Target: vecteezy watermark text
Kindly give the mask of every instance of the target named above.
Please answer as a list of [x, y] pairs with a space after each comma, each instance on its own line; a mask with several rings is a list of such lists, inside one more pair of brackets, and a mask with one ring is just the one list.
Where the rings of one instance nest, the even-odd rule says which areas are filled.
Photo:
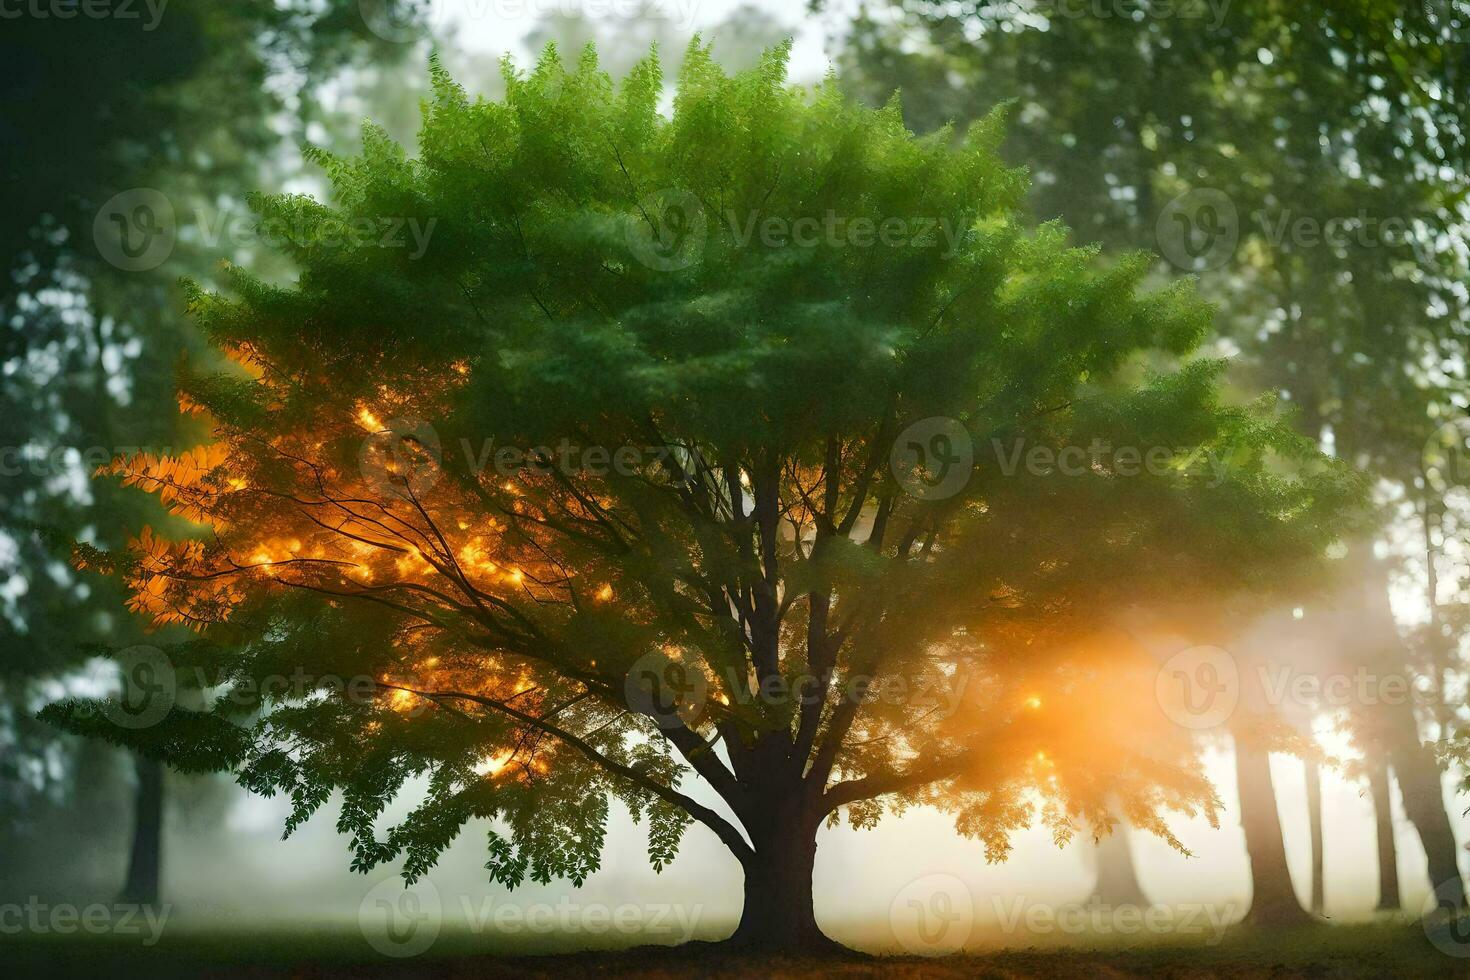
[[181, 221], [171, 198], [155, 188], [132, 188], [113, 196], [98, 209], [93, 222], [93, 240], [101, 257], [122, 271], [141, 272], [155, 269], [169, 259], [180, 239], [197, 241], [207, 249], [269, 247], [278, 251], [293, 245], [327, 248], [375, 248], [403, 250], [411, 261], [424, 256], [438, 222], [438, 217], [400, 215], [346, 216], [325, 214], [259, 215], [240, 209], [195, 207], [191, 221]]
[[0, 0], [0, 20], [15, 20], [25, 18], [40, 20], [71, 20], [79, 17], [90, 20], [142, 21], [142, 30], [151, 32], [158, 27], [170, 0]]
[[1192, 646], [1171, 655], [1161, 666], [1156, 676], [1156, 695], [1163, 712], [1175, 723], [1195, 731], [1220, 727], [1232, 717], [1241, 699], [1243, 678], [1252, 679], [1265, 704], [1274, 707], [1293, 705], [1314, 710], [1406, 705], [1425, 706], [1461, 700], [1454, 692], [1440, 689], [1430, 678], [1391, 671], [1374, 671], [1363, 665], [1343, 670], [1309, 670], [1290, 663], [1273, 662], [1239, 663], [1233, 654], [1220, 646]]
[[16, 935], [21, 933], [67, 935], [81, 933], [97, 935], [142, 936], [142, 946], [151, 947], [159, 941], [172, 910], [169, 904], [159, 906], [131, 903], [95, 903], [82, 906], [66, 903], [47, 903], [31, 895], [25, 903], [0, 903], [0, 935]]
[[1034, 903], [1021, 896], [1008, 899], [998, 896], [993, 899], [993, 908], [1002, 930], [1008, 933], [1023, 931], [1035, 935], [1057, 933], [1069, 935], [1126, 936], [1143, 934], [1206, 935], [1206, 945], [1217, 945], [1223, 938], [1228, 925], [1236, 920], [1243, 911], [1236, 903], [1184, 903], [1176, 905], [1109, 904], [1096, 896], [1086, 902], [1054, 903]]
[[[684, 943], [693, 937], [703, 916], [703, 904], [578, 902], [565, 895], [552, 902], [517, 903], [498, 897], [459, 895], [458, 914], [472, 934], [618, 934], [672, 939]], [[398, 958], [418, 956], [433, 946], [442, 928], [447, 903], [434, 883], [425, 877], [407, 886], [397, 878], [387, 878], [371, 888], [361, 901], [358, 914], [359, 929], [369, 944], [382, 955]]]

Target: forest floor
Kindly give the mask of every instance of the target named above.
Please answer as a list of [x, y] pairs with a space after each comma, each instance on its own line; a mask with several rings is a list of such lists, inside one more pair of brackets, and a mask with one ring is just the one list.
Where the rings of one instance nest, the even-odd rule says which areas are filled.
[[588, 976], [630, 978], [856, 978], [994, 978], [998, 980], [1087, 977], [1247, 978], [1470, 977], [1470, 943], [1454, 945], [1441, 933], [1438, 945], [1466, 955], [1451, 955], [1432, 943], [1419, 923], [1363, 925], [1332, 925], [1268, 932], [1235, 928], [1216, 944], [1147, 941], [1130, 944], [1104, 940], [1004, 949], [938, 958], [854, 954], [838, 958], [751, 956], [711, 943], [529, 955], [511, 948], [486, 954], [487, 937], [443, 935], [430, 952], [407, 960], [377, 956], [354, 930], [174, 931], [149, 948], [133, 936], [0, 935], [0, 967], [7, 976], [26, 978], [230, 978], [311, 980], [429, 978], [559, 978]]

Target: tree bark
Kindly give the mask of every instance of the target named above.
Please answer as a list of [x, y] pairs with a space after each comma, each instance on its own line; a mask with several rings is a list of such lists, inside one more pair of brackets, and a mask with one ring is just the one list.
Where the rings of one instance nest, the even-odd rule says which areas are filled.
[[821, 819], [812, 808], [803, 806], [799, 792], [762, 806], [761, 811], [746, 823], [755, 852], [744, 860], [744, 900], [740, 922], [730, 941], [733, 945], [769, 952], [830, 952], [844, 948], [823, 934], [816, 923], [813, 901], [813, 878], [816, 849], [816, 835]]
[[162, 762], [135, 756], [138, 784], [135, 805], [134, 831], [126, 879], [121, 896], [122, 901], [146, 905], [156, 905], [160, 897], [162, 849], [162, 823], [164, 770]]
[[1269, 767], [1269, 753], [1245, 745], [1236, 737], [1236, 771], [1243, 827], [1253, 886], [1251, 905], [1246, 921], [1258, 925], [1281, 926], [1313, 921], [1301, 906], [1295, 893], [1286, 859], [1276, 800]]
[[1379, 894], [1377, 909], [1381, 911], [1398, 911], [1401, 907], [1398, 878], [1396, 846], [1392, 817], [1391, 787], [1386, 759], [1379, 756], [1369, 759], [1368, 774], [1370, 793], [1374, 805], [1379, 875]]

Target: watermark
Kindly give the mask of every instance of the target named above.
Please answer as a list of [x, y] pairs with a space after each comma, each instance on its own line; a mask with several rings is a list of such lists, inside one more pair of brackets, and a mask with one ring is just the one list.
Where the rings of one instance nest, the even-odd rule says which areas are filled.
[[[1349, 671], [1309, 671], [1289, 663], [1257, 662], [1249, 667], [1254, 684], [1268, 707], [1292, 705], [1317, 710], [1382, 706], [1430, 706], [1452, 700], [1449, 693], [1438, 688], [1431, 678], [1393, 672], [1378, 672], [1361, 665]], [[1232, 717], [1241, 699], [1244, 668], [1229, 651], [1217, 646], [1195, 646], [1178, 652], [1163, 663], [1155, 677], [1155, 697], [1168, 718], [1180, 726], [1195, 730], [1217, 729]]]
[[24, 445], [0, 446], [0, 477], [11, 478], [27, 475], [42, 478], [79, 472], [89, 475], [95, 474], [118, 457], [131, 457], [143, 454], [158, 456], [172, 456], [182, 451], [169, 446], [159, 447], [130, 445], [113, 447], [96, 445], [92, 446], [44, 445], [37, 443], [28, 443]]
[[471, 931], [478, 934], [488, 931], [505, 934], [613, 934], [655, 937], [673, 937], [680, 943], [693, 938], [703, 916], [704, 906], [700, 904], [660, 903], [581, 903], [563, 895], [556, 903], [538, 902], [522, 904], [486, 896], [477, 901], [468, 896], [460, 896], [460, 910]]
[[422, 878], [407, 886], [400, 878], [386, 878], [372, 887], [360, 902], [357, 918], [360, 932], [371, 947], [382, 955], [398, 958], [414, 957], [427, 951], [437, 939], [443, 924], [443, 909], [439, 890], [428, 878]]
[[1422, 263], [1429, 259], [1412, 220], [1402, 216], [1376, 214], [1364, 207], [1353, 213], [1325, 216], [1298, 212], [1288, 208], [1272, 211], [1256, 209], [1243, 220], [1233, 199], [1221, 189], [1199, 188], [1185, 192], [1167, 203], [1158, 216], [1155, 231], [1159, 249], [1164, 258], [1182, 270], [1200, 272], [1216, 269], [1231, 260], [1245, 234], [1275, 251], [1296, 251], [1327, 247], [1340, 255], [1350, 249], [1409, 248]]
[[[834, 694], [845, 702], [864, 705], [881, 704], [892, 707], [909, 706], [936, 720], [952, 718], [963, 702], [970, 675], [936, 671], [912, 677], [897, 674], [883, 675], [857, 673], [837, 678], [806, 672], [793, 673], [773, 672], [757, 680], [731, 667], [715, 673], [723, 682], [720, 703], [731, 709], [760, 709], [812, 704]], [[679, 728], [699, 718], [708, 706], [712, 683], [702, 667], [679, 660], [679, 654], [654, 651], [636, 660], [625, 677], [625, 698], [631, 710], [648, 716], [663, 728]]]
[[455, 909], [470, 934], [575, 934], [598, 935], [613, 934], [688, 941], [694, 936], [703, 917], [703, 904], [578, 902], [564, 895], [555, 902], [518, 903], [500, 897], [460, 895], [454, 904], [447, 903], [438, 888], [426, 877], [408, 885], [395, 876], [375, 884], [358, 905], [359, 930], [372, 949], [388, 957], [409, 958], [429, 952], [443, 930], [445, 920]]
[[700, 261], [707, 243], [707, 216], [702, 202], [690, 192], [675, 188], [661, 190], [645, 196], [638, 204], [634, 214], [626, 216], [625, 243], [632, 256], [642, 264], [657, 271], [666, 272], [684, 270]]
[[419, 494], [431, 488], [439, 478], [439, 470], [447, 453], [463, 459], [463, 471], [475, 476], [493, 475], [497, 481], [557, 474], [571, 478], [644, 477], [657, 473], [674, 482], [698, 480], [696, 461], [686, 449], [666, 444], [585, 445], [564, 436], [554, 443], [526, 446], [498, 442], [494, 437], [479, 439], [462, 437], [447, 444], [442, 443], [433, 424], [414, 418], [392, 420], [386, 423], [369, 422], [370, 431], [359, 447], [360, 470], [370, 485], [386, 495], [402, 496], [410, 489]]
[[975, 922], [975, 904], [967, 883], [955, 876], [941, 873], [925, 875], [910, 882], [897, 893], [890, 905], [889, 920], [894, 939], [901, 948], [913, 955], [935, 956], [952, 954], [963, 948], [973, 934]]
[[768, 249], [793, 247], [800, 248], [923, 248], [943, 243], [940, 258], [951, 258], [956, 252], [956, 244], [964, 233], [947, 218], [927, 216], [845, 216], [830, 208], [820, 216], [811, 215], [794, 218], [751, 211], [743, 215], [731, 209], [723, 215], [732, 240], [738, 247], [745, 248], [756, 242]]
[[375, 215], [350, 217], [327, 215], [308, 217], [304, 214], [259, 216], [253, 212], [229, 209], [214, 211], [201, 207], [194, 210], [192, 226], [185, 231], [195, 236], [209, 249], [267, 247], [281, 252], [293, 244], [329, 248], [403, 250], [410, 260], [423, 258], [439, 221], [437, 217]]
[[172, 202], [160, 191], [150, 188], [134, 188], [112, 196], [98, 211], [93, 222], [93, 238], [99, 253], [103, 259], [122, 271], [141, 272], [157, 268], [172, 254], [177, 238], [177, 222]]
[[1156, 221], [1156, 237], [1161, 254], [1178, 268], [1191, 271], [1205, 271], [1221, 267], [1234, 255], [1240, 234], [1238, 213], [1233, 200], [1222, 191], [1210, 187], [1185, 192], [1167, 203]]
[[173, 906], [166, 903], [158, 906], [134, 903], [95, 903], [82, 906], [65, 903], [47, 903], [31, 895], [24, 903], [0, 903], [0, 935], [37, 934], [72, 935], [79, 934], [142, 937], [142, 946], [149, 947], [156, 945], [162, 935]]
[[1439, 883], [1426, 897], [1421, 912], [1421, 925], [1430, 943], [1443, 953], [1456, 958], [1470, 958], [1470, 918], [1461, 906], [1464, 894], [1462, 882], [1454, 880]]
[[930, 417], [911, 424], [898, 435], [890, 450], [890, 470], [903, 491], [921, 500], [944, 500], [965, 489], [979, 464], [1007, 479], [1022, 473], [1037, 477], [1078, 478], [1092, 476], [1131, 478], [1141, 476], [1164, 478], [1180, 475], [1198, 476], [1210, 490], [1220, 486], [1227, 478], [1235, 460], [1209, 447], [1117, 445], [1106, 439], [1094, 438], [1087, 444], [1054, 445], [1028, 442], [1023, 436], [1012, 439], [992, 438], [977, 446], [962, 423], [952, 418]]
[[429, 423], [416, 419], [392, 419], [382, 428], [368, 435], [360, 447], [358, 458], [360, 472], [366, 484], [382, 497], [418, 500], [436, 485], [441, 475], [442, 447], [436, 430]]
[[[558, 442], [526, 447], [498, 443], [494, 437], [478, 440], [463, 436], [449, 447], [461, 455], [465, 472], [477, 477], [493, 475], [497, 481], [557, 474], [571, 478], [644, 477], [655, 471], [674, 481], [697, 479], [687, 455], [671, 445], [629, 444], [619, 446], [583, 445], [563, 436]], [[368, 417], [371, 430], [359, 447], [359, 471], [369, 487], [383, 497], [419, 498], [439, 482], [445, 449], [433, 425], [420, 419], [394, 419], [382, 424]]]
[[1216, 646], [1203, 645], [1191, 647], [1173, 654], [1160, 668], [1155, 678], [1155, 696], [1166, 717], [1182, 727], [1194, 730], [1208, 730], [1224, 724], [1233, 714], [1240, 697], [1239, 671], [1235, 659], [1228, 651]]
[[90, 713], [94, 704], [99, 705], [102, 716], [116, 727], [131, 730], [145, 729], [158, 724], [171, 712], [177, 700], [178, 690], [177, 675], [169, 658], [161, 649], [147, 645], [135, 645], [119, 652], [107, 660], [99, 663], [90, 676], [90, 685], [95, 689], [111, 687], [115, 680], [120, 679], [121, 685], [116, 696], [96, 702], [88, 702], [83, 710]]
[[707, 703], [709, 683], [708, 677], [698, 665], [686, 663], [677, 656], [656, 649], [637, 659], [627, 672], [624, 683], [625, 700], [632, 711], [651, 717], [660, 728], [675, 729], [682, 727], [699, 715]]
[[719, 228], [735, 248], [745, 249], [757, 246], [767, 249], [938, 248], [941, 259], [954, 256], [965, 231], [947, 217], [918, 215], [846, 215], [832, 209], [816, 214], [795, 217], [766, 213], [759, 210], [711, 212], [697, 196], [686, 190], [671, 187], [646, 196], [624, 220], [625, 243], [635, 260], [657, 271], [678, 271], [702, 261], [711, 228]]
[[394, 688], [368, 674], [348, 676], [311, 673], [299, 665], [289, 674], [274, 673], [261, 676], [242, 676], [222, 667], [212, 676], [204, 666], [176, 667], [164, 651], [148, 645], [132, 646], [99, 663], [88, 676], [88, 690], [102, 690], [116, 687], [119, 676], [122, 684], [117, 696], [83, 703], [82, 711], [98, 711], [116, 727], [134, 730], [152, 727], [164, 721], [178, 704], [180, 690], [219, 692], [194, 710], [205, 712], [225, 711], [229, 709], [254, 710], [261, 702], [301, 702], [318, 695], [359, 705], [374, 705], [390, 699], [396, 712], [412, 718], [431, 708], [431, 700]]
[[905, 492], [921, 500], [938, 500], [952, 497], [963, 489], [971, 477], [974, 466], [974, 447], [968, 431], [959, 421], [951, 418], [931, 417], [911, 423], [897, 437], [890, 452], [890, 470]]
[[612, 447], [598, 445], [584, 446], [564, 437], [555, 444], [522, 447], [506, 444], [496, 445], [494, 438], [483, 440], [477, 445], [469, 438], [460, 438], [458, 445], [469, 471], [477, 475], [492, 471], [499, 477], [510, 478], [523, 475], [545, 475], [555, 472], [569, 477], [580, 476], [603, 477], [613, 474], [625, 477], [643, 475], [655, 467], [669, 474], [687, 472], [686, 461], [673, 446], [648, 444], [642, 445], [628, 444]]
[[21, 19], [52, 20], [72, 20], [79, 17], [90, 20], [140, 21], [142, 30], [150, 32], [157, 28], [170, 0], [0, 0], [0, 21]]
[[1185, 936], [1206, 936], [1205, 945], [1214, 947], [1224, 938], [1228, 926], [1244, 914], [1245, 908], [1231, 901], [1222, 904], [1202, 903], [1186, 903], [1175, 905], [1109, 904], [1095, 896], [1085, 903], [1076, 902], [1055, 904], [1033, 903], [1022, 897], [1008, 899], [998, 896], [993, 899], [993, 908], [1001, 928], [1006, 933], [1085, 935], [1103, 937], [1147, 934]]
[[125, 272], [141, 272], [156, 269], [170, 258], [180, 239], [197, 241], [209, 250], [267, 247], [279, 252], [293, 246], [354, 249], [369, 248], [402, 250], [411, 261], [425, 255], [438, 222], [437, 217], [308, 215], [302, 214], [260, 216], [248, 210], [196, 207], [186, 221], [181, 221], [170, 198], [155, 188], [128, 189], [109, 199], [94, 216], [93, 238], [101, 258]]
[[450, 24], [485, 21], [503, 24], [515, 21], [539, 22], [549, 17], [583, 17], [596, 21], [621, 20], [663, 20], [685, 32], [691, 30], [700, 0], [358, 0], [358, 7], [364, 23], [373, 34], [391, 43], [411, 43], [435, 36]]
[[[889, 450], [889, 469], [902, 491], [918, 499], [937, 502], [964, 491], [980, 465], [1006, 479], [1024, 473], [1038, 477], [1149, 477], [1197, 476], [1210, 490], [1223, 484], [1235, 460], [1208, 447], [1119, 445], [1097, 437], [1085, 445], [1050, 445], [1026, 440], [993, 438], [977, 446], [964, 425], [956, 419], [936, 416], [914, 421], [898, 434]], [[555, 443], [524, 447], [462, 437], [451, 447], [463, 457], [464, 470], [475, 477], [493, 473], [497, 481], [555, 473], [568, 477], [643, 477], [658, 471], [673, 482], [696, 480], [696, 468], [684, 450], [668, 445], [585, 446], [564, 437]], [[359, 463], [364, 480], [383, 496], [421, 495], [437, 482], [444, 449], [432, 425], [417, 419], [396, 419], [368, 435], [360, 448]]]

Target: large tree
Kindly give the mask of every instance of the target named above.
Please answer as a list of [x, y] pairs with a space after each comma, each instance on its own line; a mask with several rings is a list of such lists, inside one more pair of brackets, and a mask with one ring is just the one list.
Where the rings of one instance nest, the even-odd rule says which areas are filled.
[[[173, 650], [175, 669], [203, 668], [227, 687], [212, 712], [174, 711], [156, 727], [120, 731], [76, 701], [56, 705], [48, 717], [196, 768], [233, 768], [248, 788], [291, 795], [294, 827], [339, 790], [358, 870], [403, 856], [409, 879], [425, 874], [468, 818], [492, 817], [489, 871], [497, 882], [584, 878], [597, 868], [611, 798], [649, 820], [649, 860], [662, 868], [692, 820], [716, 835], [744, 866], [746, 902], [736, 939], [766, 946], [821, 945], [810, 889], [818, 828], [830, 818], [871, 826], [887, 809], [934, 803], [998, 860], [1035, 808], [1062, 841], [1080, 826], [1106, 832], [1115, 806], [1136, 826], [1171, 839], [1163, 815], [1216, 811], [1191, 741], [1154, 701], [1153, 664], [1115, 624], [1113, 612], [1217, 604], [1313, 574], [1358, 486], [1265, 407], [1225, 404], [1216, 391], [1220, 364], [1190, 359], [1212, 316], [1184, 283], [1144, 290], [1149, 257], [1074, 247], [1056, 224], [1028, 231], [1017, 213], [1027, 182], [996, 159], [1004, 119], [995, 113], [959, 141], [908, 133], [897, 105], [873, 112], [844, 99], [834, 80], [808, 92], [785, 84], [785, 48], [729, 78], [696, 43], [684, 58], [671, 118], [657, 113], [663, 81], [651, 58], [615, 87], [590, 50], [569, 70], [551, 48], [531, 74], [508, 71], [504, 101], [472, 100], [437, 67], [416, 160], [371, 128], [359, 159], [317, 155], [336, 188], [331, 206], [292, 196], [257, 201], [264, 220], [282, 220], [302, 278], [282, 289], [235, 270], [233, 297], [193, 292], [194, 315], [240, 370], [183, 374], [180, 401], [209, 420], [216, 441], [180, 456], [122, 458], [113, 470], [208, 530], [175, 542], [144, 529], [125, 553], [79, 549], [80, 563], [125, 577], [141, 614], [199, 628], [202, 640]], [[414, 220], [433, 234], [422, 254], [347, 230]], [[386, 806], [417, 776], [428, 777], [421, 805], [386, 831], [377, 826]], [[720, 802], [705, 806], [683, 784], [692, 774]], [[295, 690], [263, 680], [305, 676]]]

